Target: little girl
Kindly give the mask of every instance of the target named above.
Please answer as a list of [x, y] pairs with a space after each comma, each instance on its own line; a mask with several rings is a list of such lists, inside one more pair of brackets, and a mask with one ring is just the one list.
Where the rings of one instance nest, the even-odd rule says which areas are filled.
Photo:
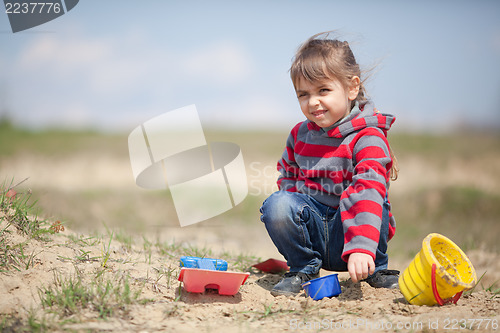
[[318, 276], [321, 268], [334, 271], [348, 271], [353, 282], [364, 280], [374, 287], [397, 288], [398, 271], [388, 270], [387, 243], [395, 233], [395, 221], [391, 213], [388, 198], [389, 181], [397, 177], [397, 172], [387, 138], [387, 133], [395, 119], [392, 115], [379, 113], [366, 98], [359, 66], [347, 42], [328, 39], [328, 33], [321, 33], [310, 38], [299, 49], [290, 68], [290, 73], [301, 109], [307, 120], [296, 125], [290, 132], [282, 158], [277, 164], [280, 175], [277, 182], [279, 190], [266, 199], [261, 208], [261, 217], [272, 240], [281, 254], [286, 258], [291, 271], [270, 291], [274, 295], [295, 295], [301, 291], [301, 284]]

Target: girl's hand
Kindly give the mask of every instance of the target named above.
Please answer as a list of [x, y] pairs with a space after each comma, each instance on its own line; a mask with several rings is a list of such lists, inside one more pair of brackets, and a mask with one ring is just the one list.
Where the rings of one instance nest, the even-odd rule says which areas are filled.
[[372, 256], [364, 253], [352, 253], [348, 259], [348, 271], [350, 275], [351, 280], [355, 283], [361, 280], [366, 279], [370, 275], [374, 273], [375, 269], [375, 264]]

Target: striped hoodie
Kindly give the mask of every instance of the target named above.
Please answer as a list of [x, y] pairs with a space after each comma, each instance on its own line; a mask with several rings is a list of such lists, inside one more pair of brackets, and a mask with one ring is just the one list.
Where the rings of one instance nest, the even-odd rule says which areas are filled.
[[[341, 258], [346, 262], [350, 253], [365, 253], [371, 255], [374, 260], [379, 239], [382, 216], [382, 205], [388, 193], [392, 162], [387, 139], [387, 132], [395, 120], [394, 116], [380, 113], [374, 108], [372, 103], [368, 102], [353, 108], [348, 117], [326, 131], [309, 120], [297, 124], [292, 130], [287, 140], [283, 155], [278, 164], [279, 177], [277, 183], [280, 190], [305, 193], [324, 204], [340, 210], [344, 233], [344, 248]], [[395, 220], [389, 211], [390, 218], [388, 239], [392, 238], [395, 232]]]

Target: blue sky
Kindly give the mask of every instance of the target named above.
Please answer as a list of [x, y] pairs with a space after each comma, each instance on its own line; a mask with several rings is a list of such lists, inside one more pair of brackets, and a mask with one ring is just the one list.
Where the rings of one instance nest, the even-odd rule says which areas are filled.
[[379, 110], [397, 115], [396, 130], [449, 130], [464, 125], [500, 128], [500, 2], [496, 1], [314, 1], [159, 1], [82, 0], [73, 10], [54, 20], [24, 32], [12, 34], [6, 13], [0, 13], [0, 112], [8, 115], [19, 125], [38, 128], [51, 127], [86, 128], [128, 132], [143, 122], [164, 112], [192, 104], [196, 105], [203, 125], [237, 130], [242, 128], [287, 129], [303, 119], [287, 71], [295, 50], [308, 37], [321, 31], [336, 30], [341, 38], [349, 41], [362, 68], [376, 67], [367, 85], [368, 92]]

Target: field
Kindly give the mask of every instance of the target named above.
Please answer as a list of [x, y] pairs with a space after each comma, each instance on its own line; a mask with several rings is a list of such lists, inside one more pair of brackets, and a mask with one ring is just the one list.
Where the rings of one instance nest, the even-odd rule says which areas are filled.
[[[245, 200], [232, 210], [204, 222], [180, 229], [170, 194], [166, 191], [143, 190], [135, 185], [130, 166], [126, 135], [105, 135], [97, 133], [56, 131], [32, 132], [14, 128], [4, 122], [0, 126], [0, 181], [2, 185], [0, 237], [0, 326], [3, 331], [193, 331], [281, 331], [298, 329], [327, 330], [343, 323], [355, 331], [444, 331], [456, 324], [480, 331], [491, 331], [499, 319], [500, 246], [497, 239], [500, 232], [500, 137], [497, 133], [454, 134], [442, 135], [396, 133], [389, 138], [400, 165], [400, 178], [391, 185], [390, 198], [398, 225], [396, 235], [389, 245], [390, 268], [403, 270], [420, 249], [422, 240], [429, 232], [438, 232], [454, 240], [469, 256], [482, 281], [456, 304], [430, 308], [409, 305], [398, 291], [372, 289], [365, 283], [353, 284], [343, 272], [340, 276], [343, 292], [340, 297], [315, 302], [301, 295], [294, 298], [272, 297], [268, 291], [281, 277], [250, 269], [251, 265], [267, 258], [283, 259], [275, 249], [259, 219], [259, 205], [275, 188], [275, 164], [282, 151], [287, 133], [233, 132], [206, 131], [207, 141], [232, 141], [241, 147], [247, 171], [249, 194]], [[232, 270], [251, 271], [249, 279], [236, 296], [221, 296], [211, 290], [202, 295], [185, 293], [177, 279], [179, 273], [178, 260], [182, 254], [226, 258]], [[11, 200], [6, 190], [12, 186], [18, 195]]]

